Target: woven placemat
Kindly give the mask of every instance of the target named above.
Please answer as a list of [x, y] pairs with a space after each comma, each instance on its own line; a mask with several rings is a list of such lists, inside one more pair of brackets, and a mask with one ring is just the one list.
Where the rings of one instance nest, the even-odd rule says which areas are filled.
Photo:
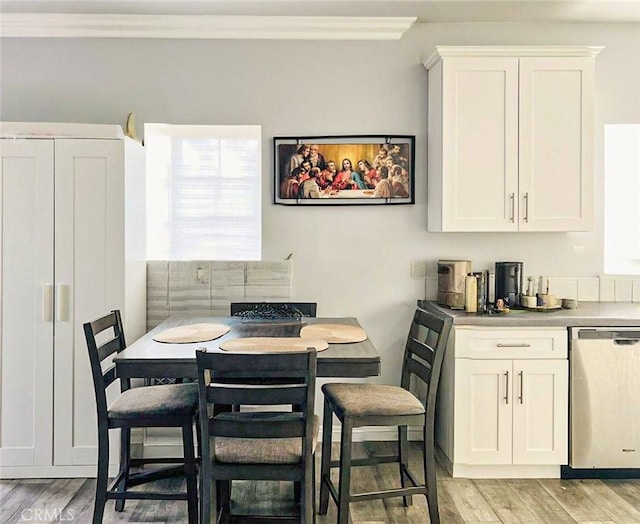
[[242, 352], [290, 352], [303, 351], [310, 347], [314, 347], [317, 352], [324, 351], [330, 346], [325, 340], [308, 338], [303, 339], [298, 337], [245, 337], [235, 339], [227, 340], [220, 344], [220, 349], [227, 351]]
[[153, 340], [158, 342], [167, 343], [193, 343], [210, 341], [219, 338], [230, 331], [230, 327], [223, 324], [202, 323], [198, 324], [184, 325], [168, 329], [154, 336]]
[[367, 339], [367, 335], [361, 327], [341, 324], [311, 324], [303, 327], [300, 331], [300, 337], [305, 338], [320, 339], [325, 340], [330, 343], [354, 343], [363, 341]]

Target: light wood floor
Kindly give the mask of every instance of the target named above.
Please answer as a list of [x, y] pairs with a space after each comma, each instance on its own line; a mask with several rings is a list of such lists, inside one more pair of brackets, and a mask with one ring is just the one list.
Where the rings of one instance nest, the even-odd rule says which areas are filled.
[[[640, 480], [482, 480], [452, 479], [443, 471], [439, 471], [438, 490], [442, 523], [484, 522], [525, 523], [640, 524]], [[76, 524], [92, 522], [94, 479], [54, 479], [50, 480], [0, 480], [0, 523], [7, 524], [30, 522], [67, 522]], [[425, 524], [428, 520], [424, 498], [415, 496], [413, 507], [403, 508], [401, 498], [355, 503], [350, 506], [353, 523], [370, 524], [376, 523]], [[292, 510], [292, 488], [290, 484], [273, 482], [251, 483], [235, 482], [233, 496], [234, 508], [257, 513]], [[124, 513], [114, 512], [113, 502], [108, 502], [104, 523], [186, 523], [186, 502], [128, 501]], [[381, 465], [374, 468], [355, 468], [352, 477], [353, 489], [361, 491], [394, 486], [398, 469], [393, 465]], [[354, 455], [383, 453], [389, 451], [389, 444], [373, 443], [366, 446], [355, 444]], [[161, 490], [182, 488], [182, 479], [163, 480], [146, 487]], [[330, 503], [329, 515], [317, 517], [318, 524], [335, 523], [335, 505]], [[420, 456], [414, 444], [411, 453], [413, 471], [419, 472]]]

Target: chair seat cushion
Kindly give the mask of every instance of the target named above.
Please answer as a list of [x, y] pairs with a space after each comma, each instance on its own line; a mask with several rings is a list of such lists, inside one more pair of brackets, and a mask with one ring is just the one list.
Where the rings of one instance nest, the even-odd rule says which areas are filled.
[[[299, 464], [302, 457], [302, 438], [241, 438], [215, 437], [215, 461], [222, 463], [249, 464]], [[313, 444], [312, 453], [315, 453], [318, 436], [319, 426], [318, 417], [314, 415], [313, 426]]]
[[394, 416], [403, 415], [417, 415], [425, 413], [424, 405], [412, 394], [399, 386], [359, 383], [329, 383], [322, 386], [322, 390], [325, 396], [335, 408], [336, 414], [340, 417]]
[[167, 417], [193, 416], [197, 412], [198, 404], [198, 383], [187, 383], [185, 384], [178, 384], [137, 387], [132, 388], [122, 393], [109, 407], [109, 419], [126, 419], [157, 418], [161, 420]]

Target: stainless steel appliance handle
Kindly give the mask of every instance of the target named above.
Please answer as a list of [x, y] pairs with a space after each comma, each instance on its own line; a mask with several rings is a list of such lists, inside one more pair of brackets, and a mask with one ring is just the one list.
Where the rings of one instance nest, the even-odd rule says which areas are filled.
[[594, 328], [583, 328], [578, 331], [578, 339], [596, 339], [613, 340], [615, 343], [619, 341], [640, 341], [640, 330], [627, 330], [623, 328], [622, 329], [598, 330]]
[[504, 399], [506, 404], [509, 404], [509, 371], [505, 372], [505, 395]]
[[497, 342], [496, 347], [501, 348], [524, 348], [531, 347], [531, 343], [498, 343]]
[[514, 223], [515, 219], [515, 193], [511, 193], [510, 196], [511, 213], [510, 220], [511, 223]]
[[519, 400], [520, 404], [523, 404], [523, 373], [521, 370], [519, 373], [520, 385], [520, 389]]
[[525, 208], [524, 217], [523, 219], [526, 224], [528, 221], [528, 209], [529, 201], [528, 192], [525, 192], [524, 197]]

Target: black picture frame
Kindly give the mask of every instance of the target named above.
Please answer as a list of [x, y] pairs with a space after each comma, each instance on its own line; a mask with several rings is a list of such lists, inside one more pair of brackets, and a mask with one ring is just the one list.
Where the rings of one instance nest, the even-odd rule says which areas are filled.
[[341, 135], [337, 136], [318, 136], [274, 137], [274, 203], [282, 205], [380, 205], [415, 204], [415, 135]]

